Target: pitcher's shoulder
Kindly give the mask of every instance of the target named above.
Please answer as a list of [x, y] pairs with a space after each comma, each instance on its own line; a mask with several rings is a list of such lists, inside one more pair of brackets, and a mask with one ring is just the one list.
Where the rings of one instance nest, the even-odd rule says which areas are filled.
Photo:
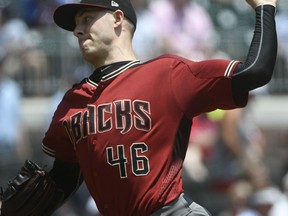
[[165, 66], [163, 65], [179, 64], [183, 63], [184, 64], [195, 62], [197, 62], [177, 55], [170, 54], [166, 54], [152, 59], [148, 61], [143, 63], [143, 65], [148, 64], [159, 64]]

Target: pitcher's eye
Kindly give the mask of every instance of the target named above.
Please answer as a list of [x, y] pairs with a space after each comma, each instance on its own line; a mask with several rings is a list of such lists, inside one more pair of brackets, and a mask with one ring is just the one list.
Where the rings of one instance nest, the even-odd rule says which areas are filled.
[[81, 17], [76, 18], [78, 17], [76, 17], [75, 21], [76, 25], [85, 25], [89, 24], [93, 21], [94, 17], [94, 16], [88, 14]]
[[92, 16], [88, 15], [83, 18], [83, 22], [84, 24], [88, 24], [92, 22], [93, 18]]

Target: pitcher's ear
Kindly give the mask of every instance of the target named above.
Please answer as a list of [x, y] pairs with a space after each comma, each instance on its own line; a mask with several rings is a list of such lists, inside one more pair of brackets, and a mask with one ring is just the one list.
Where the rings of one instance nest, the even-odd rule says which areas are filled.
[[113, 14], [114, 16], [116, 26], [117, 25], [118, 25], [123, 22], [124, 18], [124, 13], [120, 10], [116, 10], [116, 12], [115, 10]]

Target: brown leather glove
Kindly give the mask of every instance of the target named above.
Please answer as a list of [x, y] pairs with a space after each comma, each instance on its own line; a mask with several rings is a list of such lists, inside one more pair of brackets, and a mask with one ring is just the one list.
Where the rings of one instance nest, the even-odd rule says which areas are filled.
[[37, 164], [27, 159], [16, 176], [13, 180], [8, 182], [7, 186], [4, 190], [1, 186], [0, 193], [0, 216], [49, 216], [62, 204], [64, 199], [64, 195], [62, 191], [58, 189], [54, 181], [49, 175], [50, 174], [41, 168]]

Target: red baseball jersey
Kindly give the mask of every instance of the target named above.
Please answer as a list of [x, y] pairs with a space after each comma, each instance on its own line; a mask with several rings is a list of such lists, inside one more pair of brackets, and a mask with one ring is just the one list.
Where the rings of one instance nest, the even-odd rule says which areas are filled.
[[180, 57], [169, 55], [165, 55], [142, 64], [136, 61], [127, 64], [103, 77], [98, 84], [89, 79], [68, 91], [57, 108], [50, 126], [43, 140], [43, 150], [49, 155], [61, 160], [79, 163], [89, 190], [96, 202], [98, 208], [103, 215], [120, 216], [135, 216], [148, 215], [177, 198], [183, 190], [181, 177], [182, 165], [186, 152], [193, 116], [216, 109], [229, 109], [246, 106], [248, 93], [237, 98], [235, 102], [232, 95], [231, 80], [232, 73], [238, 62], [226, 60], [211, 60], [195, 62]]

